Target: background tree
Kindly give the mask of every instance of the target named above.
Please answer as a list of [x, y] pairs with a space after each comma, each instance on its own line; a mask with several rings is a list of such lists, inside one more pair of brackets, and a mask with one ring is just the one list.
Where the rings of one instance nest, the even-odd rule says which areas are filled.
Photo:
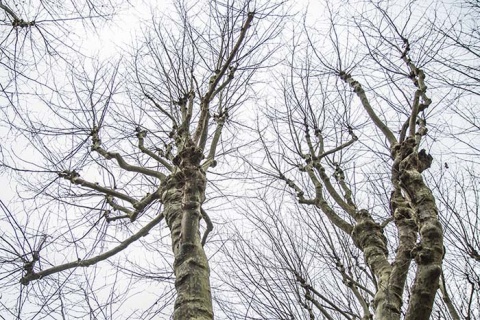
[[442, 124], [443, 131], [442, 143], [455, 145], [457, 152], [453, 155], [443, 156], [444, 165], [438, 174], [431, 176], [438, 191], [441, 210], [444, 213], [441, 218], [446, 230], [445, 239], [447, 243], [448, 253], [452, 258], [446, 260], [445, 281], [456, 279], [450, 283], [453, 292], [462, 292], [461, 298], [454, 294], [444, 298], [454, 301], [458, 307], [460, 318], [471, 319], [479, 316], [480, 302], [479, 290], [480, 284], [478, 277], [479, 271], [478, 253], [480, 248], [478, 226], [478, 169], [479, 149], [476, 143], [480, 129], [478, 116], [479, 70], [477, 61], [479, 56], [479, 39], [478, 16], [480, 8], [478, 1], [461, 1], [448, 9], [461, 10], [462, 14], [449, 14], [448, 19], [430, 19], [431, 27], [443, 40], [441, 45], [449, 48], [430, 56], [440, 71], [431, 74], [442, 85], [451, 90], [451, 105]]
[[[478, 234], [475, 227], [476, 197], [471, 182], [455, 183], [463, 192], [453, 191], [451, 180], [445, 178], [446, 167], [464, 157], [445, 128], [447, 121], [468, 137], [463, 119], [455, 107], [469, 102], [459, 97], [458, 92], [438, 80], [446, 66], [433, 59], [448, 53], [451, 47], [444, 42], [446, 36], [429, 24], [435, 16], [437, 23], [448, 16], [440, 3], [412, 3], [370, 2], [362, 5], [326, 4], [326, 17], [305, 17], [303, 38], [296, 28], [289, 61], [290, 73], [280, 76], [283, 101], [277, 101], [265, 112], [267, 120], [260, 121], [258, 133], [265, 156], [250, 161], [270, 191], [258, 192], [260, 204], [245, 212], [245, 221], [262, 240], [257, 244], [239, 231], [231, 246], [243, 255], [242, 264], [232, 263], [227, 269], [247, 270], [227, 279], [232, 288], [249, 288], [251, 294], [239, 293], [235, 296], [243, 301], [235, 312], [263, 318], [394, 319], [414, 319], [475, 317], [479, 311], [474, 292], [476, 263], [467, 250], [457, 251], [455, 247], [471, 248]], [[452, 171], [454, 176], [470, 176], [471, 168], [459, 162]], [[299, 204], [283, 199], [286, 187]], [[257, 299], [250, 298], [255, 292], [264, 295]], [[445, 243], [440, 223], [444, 222]], [[455, 210], [451, 199], [457, 199]]]
[[[119, 315], [113, 306], [127, 303], [139, 288], [132, 285], [133, 279], [169, 281], [173, 270], [175, 285], [174, 319], [213, 319], [208, 261], [203, 247], [213, 226], [203, 205], [207, 195], [207, 172], [217, 165], [217, 156], [225, 154], [232, 136], [222, 134], [229, 120], [250, 97], [250, 83], [255, 71], [262, 67], [275, 48], [269, 44], [279, 31], [278, 18], [273, 14], [279, 8], [278, 4], [247, 1], [233, 3], [212, 1], [194, 4], [178, 1], [173, 9], [175, 14], [153, 18], [153, 28], [137, 46], [127, 63], [100, 63], [85, 61], [68, 76], [70, 88], [54, 83], [63, 93], [55, 96], [36, 96], [41, 109], [33, 110], [30, 101], [24, 101], [22, 117], [8, 119], [16, 133], [28, 137], [26, 153], [14, 144], [3, 161], [2, 166], [24, 173], [25, 183], [33, 197], [25, 206], [26, 215], [5, 211], [10, 230], [1, 235], [4, 242], [2, 276], [4, 286], [20, 293], [16, 306], [4, 304], [17, 318], [34, 317], [43, 313], [111, 318]], [[166, 282], [164, 293], [157, 293], [160, 303], [155, 303], [145, 312], [160, 313], [170, 305], [171, 288]], [[78, 267], [89, 267], [120, 254], [124, 257], [114, 262], [118, 267], [105, 270], [90, 267], [83, 276]], [[168, 226], [170, 240], [165, 239], [165, 232], [157, 226], [164, 218]], [[121, 317], [147, 317], [134, 306], [132, 313]], [[129, 289], [126, 294], [118, 294], [113, 290], [125, 286]], [[200, 237], [200, 219], [205, 220], [205, 230]], [[152, 233], [154, 239], [149, 242], [140, 239]], [[25, 154], [30, 152], [36, 159], [33, 164]], [[128, 275], [127, 281], [119, 276], [121, 270]], [[146, 256], [148, 261], [137, 262], [137, 258]], [[77, 288], [79, 294], [66, 297]], [[105, 298], [104, 285], [110, 292]], [[154, 255], [152, 260], [148, 260], [148, 252]], [[138, 248], [123, 252], [129, 246]], [[17, 280], [24, 286], [18, 289]]]
[[[10, 103], [11, 107], [18, 104], [19, 95], [32, 94], [27, 90], [42, 84], [44, 90], [50, 87], [52, 74], [58, 70], [63, 70], [74, 60], [72, 56], [83, 55], [89, 55], [81, 51], [82, 33], [90, 34], [90, 41], [105, 23], [104, 22], [112, 18], [119, 9], [127, 7], [125, 2], [121, 4], [113, 1], [79, 1], [75, 0], [67, 1], [11, 1], [1, 0], [0, 5], [0, 48], [1, 84], [0, 89], [2, 102]], [[56, 69], [58, 64], [61, 69]], [[2, 113], [8, 112], [3, 109]]]

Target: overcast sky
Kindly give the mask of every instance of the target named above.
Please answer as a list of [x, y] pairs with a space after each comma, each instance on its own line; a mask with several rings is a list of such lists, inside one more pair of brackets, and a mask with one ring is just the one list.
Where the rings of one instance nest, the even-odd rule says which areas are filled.
[[[94, 31], [90, 25], [86, 30], [79, 25], [75, 28], [75, 32], [81, 40], [82, 38], [81, 49], [86, 55], [93, 56], [98, 55], [99, 59], [104, 60], [116, 60], [126, 53], [131, 53], [136, 38], [143, 35], [142, 30], [152, 23], [152, 11], [167, 14], [171, 7], [170, 1], [162, 1], [130, 0], [131, 7], [126, 5], [118, 11], [111, 21], [105, 22], [98, 22], [98, 27]], [[0, 171], [0, 183], [3, 187], [2, 191], [0, 195], [0, 199], [7, 203], [11, 200], [18, 203], [18, 194], [16, 189], [17, 185], [4, 171]], [[145, 292], [154, 293], [158, 289], [154, 286], [144, 289], [145, 291], [138, 292], [139, 300], [135, 301], [134, 308], [144, 309], [151, 303], [155, 296], [154, 294], [147, 296], [150, 298], [144, 298]], [[319, 19], [323, 11], [313, 0], [314, 4], [310, 4], [308, 14], [311, 19], [320, 21], [315, 26], [321, 30], [323, 26], [328, 26], [329, 22]], [[297, 1], [293, 7], [304, 8], [308, 1]], [[5, 136], [9, 134], [6, 128], [2, 126], [0, 134]], [[12, 204], [11, 210], [23, 210], [20, 206]], [[132, 251], [135, 251], [135, 246], [138, 246], [136, 253], [141, 252], [140, 244], [133, 245]], [[103, 276], [107, 273], [109, 269], [98, 272]], [[66, 69], [64, 74], [59, 74], [58, 78], [64, 77], [68, 72]], [[33, 163], [36, 161], [35, 156], [29, 156]], [[24, 150], [26, 155], [29, 150]], [[107, 261], [104, 265], [108, 266]]]

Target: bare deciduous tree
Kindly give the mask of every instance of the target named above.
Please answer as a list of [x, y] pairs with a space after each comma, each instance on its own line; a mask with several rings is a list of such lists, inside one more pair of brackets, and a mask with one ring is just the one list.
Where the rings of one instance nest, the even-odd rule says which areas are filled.
[[[7, 295], [0, 302], [0, 311], [17, 318], [34, 318], [48, 314], [55, 317], [212, 319], [216, 318], [241, 319], [473, 319], [479, 316], [478, 168], [478, 149], [473, 140], [478, 134], [476, 61], [478, 42], [475, 20], [476, 3], [449, 11], [442, 1], [421, 2], [409, 1], [325, 2], [312, 24], [312, 10], [299, 20], [280, 15], [282, 4], [248, 0], [237, 2], [210, 1], [202, 2], [176, 1], [172, 11], [155, 16], [131, 50], [118, 61], [101, 62], [83, 57], [68, 63], [69, 72], [22, 91], [15, 77], [9, 90], [2, 88], [9, 107], [3, 108], [2, 129], [7, 133], [0, 149], [0, 168], [21, 183], [18, 193], [20, 201], [10, 210], [1, 202], [0, 282]], [[37, 25], [1, 1], [3, 13], [12, 17], [7, 27], [13, 30], [31, 30]], [[292, 36], [279, 52], [279, 34], [285, 21], [293, 28]], [[243, 111], [259, 104], [263, 112], [252, 125]], [[235, 210], [219, 209], [214, 217], [215, 205], [231, 201]], [[231, 185], [238, 199], [232, 202], [224, 185]], [[265, 66], [270, 73], [265, 78], [253, 78]], [[25, 70], [37, 63], [25, 57]]]
[[[281, 191], [263, 192], [259, 197], [264, 204], [249, 210], [244, 214], [264, 239], [259, 247], [247, 239], [233, 243], [243, 255], [247, 273], [229, 281], [233, 288], [240, 281], [253, 293], [260, 292], [266, 298], [245, 300], [253, 314], [271, 316], [270, 310], [281, 312], [280, 318], [374, 319], [426, 319], [437, 316], [459, 320], [460, 308], [471, 317], [472, 302], [467, 303], [464, 287], [473, 287], [472, 273], [462, 281], [460, 286], [444, 276], [455, 271], [449, 263], [444, 268], [443, 259], [455, 259], [444, 246], [444, 232], [441, 223], [448, 212], [443, 205], [438, 209], [439, 196], [426, 170], [431, 168], [434, 159], [430, 153], [449, 154], [431, 143], [443, 132], [436, 124], [451, 107], [446, 101], [453, 99], [436, 80], [431, 80], [436, 86], [429, 86], [429, 71], [443, 69], [431, 56], [449, 49], [442, 45], [445, 36], [430, 28], [419, 12], [426, 15], [433, 6], [426, 5], [427, 9], [408, 1], [405, 6], [372, 2], [361, 7], [326, 4], [327, 18], [317, 20], [314, 27], [304, 26], [305, 38], [297, 34], [291, 48], [290, 73], [283, 76], [282, 89], [285, 97], [266, 112], [269, 121], [260, 122], [258, 133], [266, 156], [250, 163], [266, 179], [265, 186], [281, 189], [282, 184], [292, 192], [301, 208], [270, 200]], [[470, 231], [463, 235], [452, 231], [446, 223], [448, 238], [457, 235], [465, 247], [475, 242]], [[473, 199], [468, 203], [470, 222], [475, 215], [472, 210], [476, 205]], [[257, 256], [272, 263], [259, 263], [250, 257]], [[444, 168], [442, 162], [432, 174], [436, 174]], [[255, 284], [257, 274], [263, 281]], [[463, 223], [462, 230], [472, 230]], [[438, 291], [443, 300], [435, 299]], [[283, 310], [277, 305], [290, 306]], [[326, 19], [330, 27], [325, 31]], [[457, 271], [455, 279], [462, 279]]]
[[[113, 257], [154, 231], [163, 219], [168, 226], [173, 257], [176, 296], [173, 311], [173, 319], [213, 319], [208, 259], [203, 248], [214, 225], [202, 206], [206, 198], [207, 172], [217, 165], [217, 157], [225, 152], [220, 150], [226, 140], [234, 138], [222, 134], [230, 119], [251, 96], [249, 85], [254, 74], [276, 48], [269, 43], [279, 32], [279, 19], [273, 14], [280, 6], [275, 3], [210, 1], [194, 4], [178, 1], [173, 9], [177, 15], [162, 16], [144, 40], [140, 40], [129, 65], [110, 63], [98, 66], [85, 63], [82, 70], [72, 74], [70, 80], [71, 90], [52, 98], [39, 97], [45, 108], [39, 113], [25, 106], [20, 123], [12, 116], [10, 123], [19, 134], [27, 137], [34, 154], [39, 160], [33, 164], [13, 148], [2, 164], [14, 171], [42, 175], [43, 182], [27, 179], [37, 201], [53, 201], [60, 210], [52, 216], [48, 213], [33, 230], [20, 218], [9, 214], [12, 230], [20, 229], [20, 238], [12, 232], [6, 242], [11, 249], [4, 250], [11, 267], [2, 274], [8, 283], [15, 276], [25, 286], [53, 278], [65, 283], [76, 268], [93, 266]], [[54, 252], [72, 250], [61, 260]], [[200, 235], [200, 220], [205, 221], [205, 231]], [[52, 231], [52, 222], [64, 228]], [[66, 287], [58, 283], [58, 291], [65, 291]], [[162, 272], [162, 263], [158, 264], [156, 272]], [[63, 301], [57, 312], [64, 313]], [[16, 313], [22, 314], [21, 304]]]

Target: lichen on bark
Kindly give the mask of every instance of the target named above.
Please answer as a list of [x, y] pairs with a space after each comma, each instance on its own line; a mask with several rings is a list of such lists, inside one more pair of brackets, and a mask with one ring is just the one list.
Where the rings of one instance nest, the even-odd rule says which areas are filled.
[[201, 320], [213, 319], [213, 312], [209, 279], [210, 272], [207, 258], [202, 245], [199, 232], [199, 222], [201, 215], [201, 206], [205, 198], [206, 176], [200, 165], [203, 154], [199, 148], [189, 139], [182, 149], [174, 160], [175, 170], [167, 179], [162, 196], [162, 201], [164, 205], [164, 215], [171, 232], [172, 246], [175, 259], [174, 263], [175, 283], [177, 294], [173, 316], [174, 320], [193, 319]]
[[414, 259], [417, 265], [417, 269], [408, 309], [405, 319], [426, 319], [430, 316], [439, 281], [442, 268], [443, 252], [443, 231], [438, 216], [438, 210], [431, 190], [425, 183], [421, 173], [430, 167], [433, 158], [423, 150], [417, 151], [418, 140], [413, 137], [409, 137], [399, 146], [393, 148], [393, 155], [399, 158], [398, 174], [400, 185], [413, 208], [413, 218], [418, 229], [420, 240], [410, 252], [410, 256]]

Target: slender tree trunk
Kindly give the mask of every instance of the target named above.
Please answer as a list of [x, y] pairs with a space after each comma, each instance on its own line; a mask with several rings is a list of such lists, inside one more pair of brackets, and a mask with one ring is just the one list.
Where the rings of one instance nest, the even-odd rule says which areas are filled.
[[168, 177], [162, 196], [162, 200], [165, 206], [164, 215], [171, 232], [172, 246], [175, 258], [174, 265], [174, 271], [176, 279], [175, 284], [177, 295], [174, 307], [173, 319], [178, 320], [185, 320], [189, 319], [202, 320], [213, 319], [213, 312], [209, 279], [209, 265], [201, 241], [199, 231], [199, 222], [201, 215], [201, 205], [205, 198], [206, 177], [199, 165], [202, 158], [202, 152], [192, 144], [188, 143], [174, 160], [179, 169]]

